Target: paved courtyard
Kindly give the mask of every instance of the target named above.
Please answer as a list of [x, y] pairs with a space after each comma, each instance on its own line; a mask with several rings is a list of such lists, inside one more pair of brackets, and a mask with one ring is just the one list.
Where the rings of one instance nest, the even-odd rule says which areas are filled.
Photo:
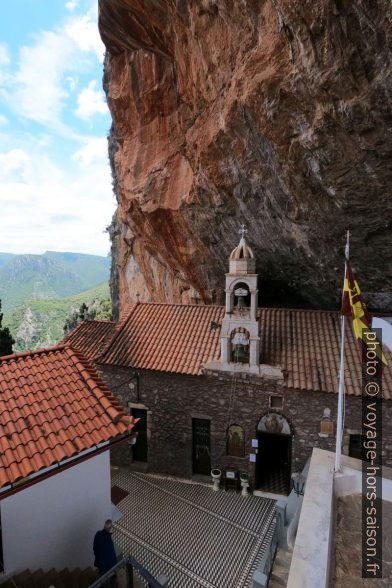
[[249, 586], [253, 573], [259, 562], [273, 530], [275, 501], [252, 496], [244, 497], [232, 491], [213, 492], [209, 486], [193, 483], [189, 483], [133, 472], [118, 472], [113, 475], [112, 484], [130, 493], [116, 505], [124, 515], [115, 525], [114, 540], [122, 549], [124, 554], [131, 554], [155, 576], [163, 573], [170, 578], [169, 588], [194, 588], [202, 586], [208, 588], [244, 588]]

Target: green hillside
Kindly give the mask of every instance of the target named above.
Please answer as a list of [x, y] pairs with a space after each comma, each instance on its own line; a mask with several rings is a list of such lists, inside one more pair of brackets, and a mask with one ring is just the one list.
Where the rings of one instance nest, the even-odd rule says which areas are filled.
[[0, 297], [2, 301], [4, 314], [8, 315], [15, 309], [27, 301], [57, 299], [74, 295], [89, 289], [109, 279], [110, 259], [106, 257], [75, 253], [46, 252], [42, 255], [34, 255], [30, 254], [16, 255], [0, 253]]
[[5, 265], [8, 261], [14, 257], [15, 257], [15, 254], [9, 253], [0, 253], [0, 268]]
[[[75, 310], [79, 309], [82, 303], [89, 305], [95, 301], [109, 300], [109, 284], [105, 282], [93, 288], [75, 295], [60, 299], [43, 299], [26, 301], [4, 317], [4, 324], [9, 327], [15, 340], [14, 351], [21, 351], [54, 345], [64, 336], [63, 327], [68, 316]], [[102, 317], [98, 314], [96, 318], [108, 318], [107, 313], [102, 313]]]

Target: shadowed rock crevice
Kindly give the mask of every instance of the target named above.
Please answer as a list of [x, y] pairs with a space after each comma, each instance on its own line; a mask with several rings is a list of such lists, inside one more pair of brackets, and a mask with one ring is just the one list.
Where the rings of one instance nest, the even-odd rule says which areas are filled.
[[100, 31], [108, 51], [105, 63], [104, 85], [113, 120], [110, 145], [114, 184], [118, 201], [117, 237], [118, 298], [122, 307], [139, 293], [144, 300], [185, 302], [199, 300], [221, 302], [223, 279], [228, 253], [237, 244], [239, 223], [246, 223], [261, 277], [261, 304], [331, 307], [339, 304], [343, 274], [343, 249], [346, 228], [352, 231], [351, 248], [353, 266], [371, 307], [386, 310], [392, 307], [392, 277], [390, 259], [392, 236], [390, 108], [391, 102], [390, 32], [391, 8], [388, 0], [350, 2], [321, 0], [312, 3], [284, 0], [233, 3], [226, 0], [100, 0]]

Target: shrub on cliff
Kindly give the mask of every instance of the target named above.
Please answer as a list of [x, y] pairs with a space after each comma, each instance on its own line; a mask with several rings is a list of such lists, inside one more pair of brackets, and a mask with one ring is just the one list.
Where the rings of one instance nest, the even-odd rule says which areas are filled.
[[0, 299], [0, 356], [8, 355], [12, 353], [13, 351], [12, 347], [15, 342], [10, 332], [8, 327], [2, 327], [3, 314], [1, 311], [2, 304]]
[[65, 335], [81, 322], [84, 320], [112, 320], [111, 300], [102, 300], [96, 299], [90, 304], [83, 303], [78, 310], [71, 312], [65, 322], [63, 330]]

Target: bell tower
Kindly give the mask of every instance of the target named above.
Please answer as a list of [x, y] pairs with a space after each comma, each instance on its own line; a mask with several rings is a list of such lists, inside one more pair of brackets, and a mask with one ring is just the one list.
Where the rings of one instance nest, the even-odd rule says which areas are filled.
[[222, 324], [221, 333], [221, 369], [226, 370], [237, 369], [259, 374], [260, 358], [260, 334], [259, 319], [257, 315], [258, 297], [256, 266], [253, 251], [247, 244], [245, 238], [247, 231], [243, 224], [240, 230], [240, 240], [238, 245], [231, 253], [229, 261], [229, 271], [226, 275], [226, 286], [225, 291], [226, 295], [225, 314]]

